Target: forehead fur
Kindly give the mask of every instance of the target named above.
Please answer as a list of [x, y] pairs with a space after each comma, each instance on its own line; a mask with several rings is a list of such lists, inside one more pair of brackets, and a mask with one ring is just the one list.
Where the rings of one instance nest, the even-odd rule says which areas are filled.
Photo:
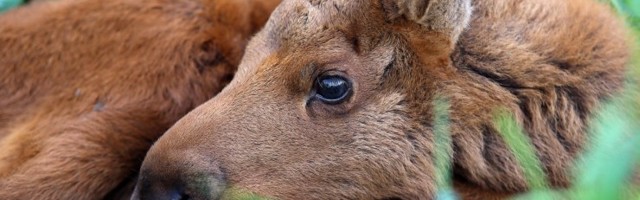
[[[309, 88], [310, 82], [317, 71], [317, 67], [321, 67], [325, 64], [345, 61], [353, 57], [360, 50], [357, 43], [361, 42], [357, 39], [364, 35], [360, 33], [373, 34], [377, 32], [370, 30], [365, 31], [366, 27], [378, 27], [371, 25], [374, 18], [370, 17], [354, 17], [354, 15], [365, 16], [359, 10], [366, 10], [369, 14], [374, 8], [364, 1], [333, 0], [329, 1], [307, 0], [285, 0], [271, 16], [281, 20], [271, 20], [260, 35], [249, 46], [248, 57], [240, 68], [236, 79], [244, 79], [246, 75], [253, 74], [270, 79], [276, 79], [285, 80], [297, 90]], [[356, 66], [342, 63], [351, 67]], [[361, 19], [370, 19], [365, 22]]]
[[[290, 45], [296, 46], [302, 41], [308, 41], [311, 39], [329, 39], [333, 31], [343, 31], [353, 29], [352, 25], [361, 24], [371, 21], [372, 17], [371, 15], [375, 9], [368, 1], [352, 0], [285, 0], [278, 9], [274, 12], [273, 17], [282, 20], [272, 20], [267, 26], [269, 40], [279, 43], [278, 46], [284, 46], [291, 47]], [[369, 12], [360, 12], [366, 10]], [[290, 43], [288, 41], [295, 41]]]

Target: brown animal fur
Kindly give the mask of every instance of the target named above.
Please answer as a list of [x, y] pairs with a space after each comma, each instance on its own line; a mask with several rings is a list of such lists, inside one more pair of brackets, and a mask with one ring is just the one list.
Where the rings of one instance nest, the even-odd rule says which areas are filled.
[[104, 1], [82, 0], [63, 0], [54, 2], [36, 3], [0, 15], [0, 199], [100, 199], [135, 175], [148, 148], [160, 135], [182, 116], [220, 91], [233, 76], [249, 37], [260, 29], [279, 0], [219, 0], [214, 1], [186, 0], [114, 0]]
[[[623, 25], [606, 6], [587, 0], [505, 0], [501, 1], [467, 0], [285, 0], [276, 10], [264, 30], [251, 41], [235, 78], [221, 93], [180, 120], [152, 147], [143, 164], [135, 198], [147, 199], [162, 198], [177, 194], [197, 199], [217, 198], [225, 187], [235, 187], [282, 199], [432, 199], [436, 191], [433, 127], [433, 99], [438, 94], [449, 100], [452, 142], [447, 155], [452, 159], [455, 186], [464, 198], [500, 198], [529, 190], [523, 173], [493, 124], [493, 116], [499, 109], [508, 109], [529, 134], [551, 186], [564, 188], [570, 184], [569, 168], [588, 138], [585, 129], [593, 112], [603, 100], [620, 90], [629, 54]], [[353, 93], [346, 101], [336, 105], [325, 104], [314, 97], [316, 79], [322, 74], [339, 75], [351, 79]]]

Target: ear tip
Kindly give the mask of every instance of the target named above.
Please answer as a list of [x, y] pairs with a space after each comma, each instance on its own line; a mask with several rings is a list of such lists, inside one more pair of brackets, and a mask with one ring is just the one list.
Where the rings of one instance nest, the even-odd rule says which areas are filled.
[[402, 16], [403, 11], [401, 11], [399, 5], [397, 1], [391, 0], [381, 0], [380, 2], [385, 13], [387, 14], [387, 18], [391, 20], [394, 20]]
[[383, 8], [387, 14], [388, 18], [393, 19], [403, 16], [409, 20], [414, 21], [420, 24], [424, 27], [432, 30], [445, 33], [450, 34], [453, 39], [457, 41], [458, 36], [469, 24], [473, 10], [472, 0], [381, 0]]

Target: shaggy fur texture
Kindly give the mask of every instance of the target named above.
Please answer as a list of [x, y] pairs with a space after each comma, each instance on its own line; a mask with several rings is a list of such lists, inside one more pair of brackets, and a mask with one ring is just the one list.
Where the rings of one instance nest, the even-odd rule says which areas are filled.
[[[563, 188], [570, 184], [569, 168], [587, 140], [586, 127], [590, 117], [601, 102], [620, 90], [629, 54], [624, 26], [607, 7], [590, 0], [505, 0], [501, 1], [467, 0], [285, 0], [276, 10], [264, 30], [251, 41], [235, 79], [220, 94], [183, 118], [154, 145], [145, 159], [135, 195], [141, 199], [161, 199], [170, 196], [187, 196], [193, 199], [219, 198], [224, 188], [240, 188], [280, 199], [432, 199], [436, 191], [436, 178], [434, 162], [433, 101], [438, 94], [450, 101], [451, 140], [446, 156], [451, 157], [456, 189], [467, 199], [499, 198], [529, 190], [522, 171], [493, 124], [493, 114], [502, 109], [509, 110], [526, 130], [534, 145], [550, 185]], [[326, 104], [314, 97], [316, 79], [323, 74], [346, 76], [353, 84], [353, 93], [348, 100], [336, 105]]]
[[0, 199], [90, 199], [115, 198], [137, 172], [145, 153], [153, 142], [182, 116], [220, 91], [231, 79], [240, 60], [249, 37], [259, 30], [279, 1], [275, 0], [113, 0], [105, 1], [83, 0], [61, 0], [33, 4], [0, 15]]

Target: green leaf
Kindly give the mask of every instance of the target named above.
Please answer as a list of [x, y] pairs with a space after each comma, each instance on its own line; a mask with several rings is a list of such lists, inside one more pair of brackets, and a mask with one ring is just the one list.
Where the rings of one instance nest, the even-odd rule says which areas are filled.
[[22, 0], [0, 0], [0, 13], [1, 13], [8, 10], [16, 7], [24, 3], [24, 1]]
[[498, 112], [495, 116], [494, 124], [512, 152], [520, 165], [527, 180], [528, 184], [532, 190], [543, 190], [547, 188], [547, 183], [545, 174], [542, 168], [533, 146], [529, 138], [525, 133], [521, 126], [517, 123], [512, 114], [503, 110]]
[[592, 136], [592, 142], [586, 152], [581, 162], [577, 164], [577, 180], [573, 192], [578, 199], [624, 199], [628, 192], [629, 178], [633, 176], [634, 170], [640, 158], [640, 138], [640, 129], [638, 107], [637, 85], [631, 84], [627, 86], [624, 94], [613, 101], [605, 105], [592, 122], [590, 129]]
[[638, 0], [611, 0], [612, 4], [621, 12], [625, 14], [636, 18], [640, 17], [640, 1]]
[[439, 96], [435, 98], [434, 107], [434, 124], [433, 128], [435, 140], [435, 147], [434, 151], [436, 174], [436, 181], [438, 188], [438, 192], [436, 196], [436, 200], [456, 200], [458, 198], [455, 192], [452, 188], [451, 166], [452, 160], [451, 156], [453, 151], [452, 146], [452, 142], [450, 134], [449, 105], [449, 102], [445, 99]]
[[249, 191], [241, 189], [235, 188], [231, 188], [226, 190], [220, 199], [227, 200], [270, 200], [273, 198], [269, 198], [261, 196]]

